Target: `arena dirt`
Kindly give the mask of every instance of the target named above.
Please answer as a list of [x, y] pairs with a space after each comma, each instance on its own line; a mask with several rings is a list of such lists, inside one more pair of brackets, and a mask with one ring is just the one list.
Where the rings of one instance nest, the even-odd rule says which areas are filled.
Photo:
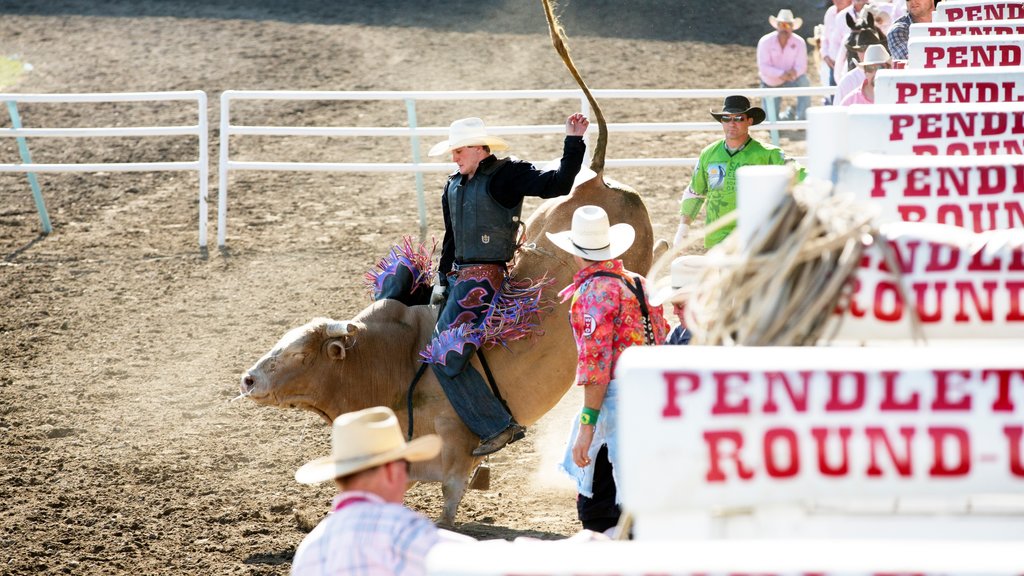
[[[286, 574], [294, 547], [326, 511], [332, 488], [299, 486], [291, 476], [300, 464], [327, 451], [330, 430], [315, 415], [236, 402], [239, 376], [287, 330], [316, 316], [351, 317], [370, 301], [361, 276], [400, 236], [419, 230], [415, 180], [410, 174], [233, 172], [230, 177], [226, 249], [216, 246], [219, 95], [225, 89], [374, 90], [445, 90], [575, 88], [549, 43], [539, 2], [300, 1], [0, 1], [0, 53], [33, 67], [4, 92], [53, 93], [202, 90], [210, 96], [210, 248], [198, 248], [198, 177], [190, 172], [39, 174], [39, 180], [55, 231], [43, 237], [25, 175], [0, 172], [0, 574]], [[791, 7], [811, 25], [822, 17], [816, 2], [573, 0], [561, 8], [576, 63], [591, 86], [601, 88], [739, 88], [756, 86], [754, 45], [779, 7]], [[563, 409], [532, 428], [528, 438], [491, 458], [492, 490], [471, 492], [459, 508], [459, 530], [479, 538], [562, 538], [577, 531], [573, 491], [552, 472], [568, 421]], [[197, 142], [186, 137], [30, 140], [35, 162], [132, 162], [193, 160]], [[378, 139], [249, 139], [232, 140], [232, 158], [248, 160], [345, 161], [408, 161], [408, 143]], [[26, 127], [137, 126], [195, 122], [196, 113], [185, 104], [22, 105], [19, 110]], [[294, 102], [239, 105], [235, 123], [400, 126], [406, 122], [405, 104]], [[533, 100], [514, 103], [463, 102], [420, 104], [419, 125], [443, 126], [456, 117], [479, 115], [492, 124], [559, 123], [575, 108], [572, 101]], [[686, 169], [608, 170], [608, 175], [643, 193], [660, 237], [672, 236], [678, 192], [690, 175]], [[693, 157], [714, 133], [613, 135], [608, 157]], [[633, 102], [603, 101], [609, 121], [704, 120], [716, 100]], [[560, 136], [514, 138], [514, 154], [532, 160], [554, 159], [560, 152]], [[419, 485], [409, 492], [406, 504], [436, 518], [442, 506], [439, 485]], [[428, 234], [442, 233], [437, 202], [443, 175], [425, 175]], [[13, 141], [0, 141], [0, 163], [19, 162]], [[795, 156], [805, 153], [798, 138], [784, 143]]]

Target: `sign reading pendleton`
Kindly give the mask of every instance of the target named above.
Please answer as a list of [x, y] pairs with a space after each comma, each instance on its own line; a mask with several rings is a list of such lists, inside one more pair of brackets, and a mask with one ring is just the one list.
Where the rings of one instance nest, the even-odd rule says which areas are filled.
[[[703, 509], [718, 506], [745, 506], [828, 498], [840, 493], [849, 498], [963, 496], [972, 493], [1013, 493], [1024, 489], [1022, 441], [1024, 434], [1024, 360], [1016, 347], [966, 347], [943, 348], [701, 347], [688, 351], [674, 347], [640, 347], [624, 353], [617, 374], [622, 382], [622, 440], [624, 501], [632, 509], [650, 509], [670, 502], [682, 508]], [[631, 471], [658, 469], [658, 474], [636, 474]]]

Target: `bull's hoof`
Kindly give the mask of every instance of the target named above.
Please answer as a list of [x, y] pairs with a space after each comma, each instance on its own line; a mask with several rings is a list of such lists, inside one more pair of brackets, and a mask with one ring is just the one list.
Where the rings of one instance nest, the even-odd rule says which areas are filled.
[[475, 470], [469, 483], [469, 488], [476, 490], [489, 490], [490, 484], [490, 467], [481, 463]]

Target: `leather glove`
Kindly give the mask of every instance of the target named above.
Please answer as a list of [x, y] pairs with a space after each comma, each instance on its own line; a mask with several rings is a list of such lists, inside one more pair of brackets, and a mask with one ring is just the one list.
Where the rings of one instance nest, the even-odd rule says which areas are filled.
[[680, 220], [673, 242], [673, 246], [679, 246], [685, 238], [688, 232], [689, 226]]
[[447, 299], [448, 291], [448, 287], [440, 284], [437, 284], [433, 287], [430, 299], [430, 305], [443, 305]]

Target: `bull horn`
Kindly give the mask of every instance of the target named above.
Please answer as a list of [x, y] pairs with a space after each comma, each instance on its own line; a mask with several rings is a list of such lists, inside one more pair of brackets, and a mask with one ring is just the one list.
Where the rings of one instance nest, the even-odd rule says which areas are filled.
[[347, 321], [333, 321], [326, 324], [326, 335], [329, 337], [341, 337], [353, 334], [358, 330], [354, 323]]

